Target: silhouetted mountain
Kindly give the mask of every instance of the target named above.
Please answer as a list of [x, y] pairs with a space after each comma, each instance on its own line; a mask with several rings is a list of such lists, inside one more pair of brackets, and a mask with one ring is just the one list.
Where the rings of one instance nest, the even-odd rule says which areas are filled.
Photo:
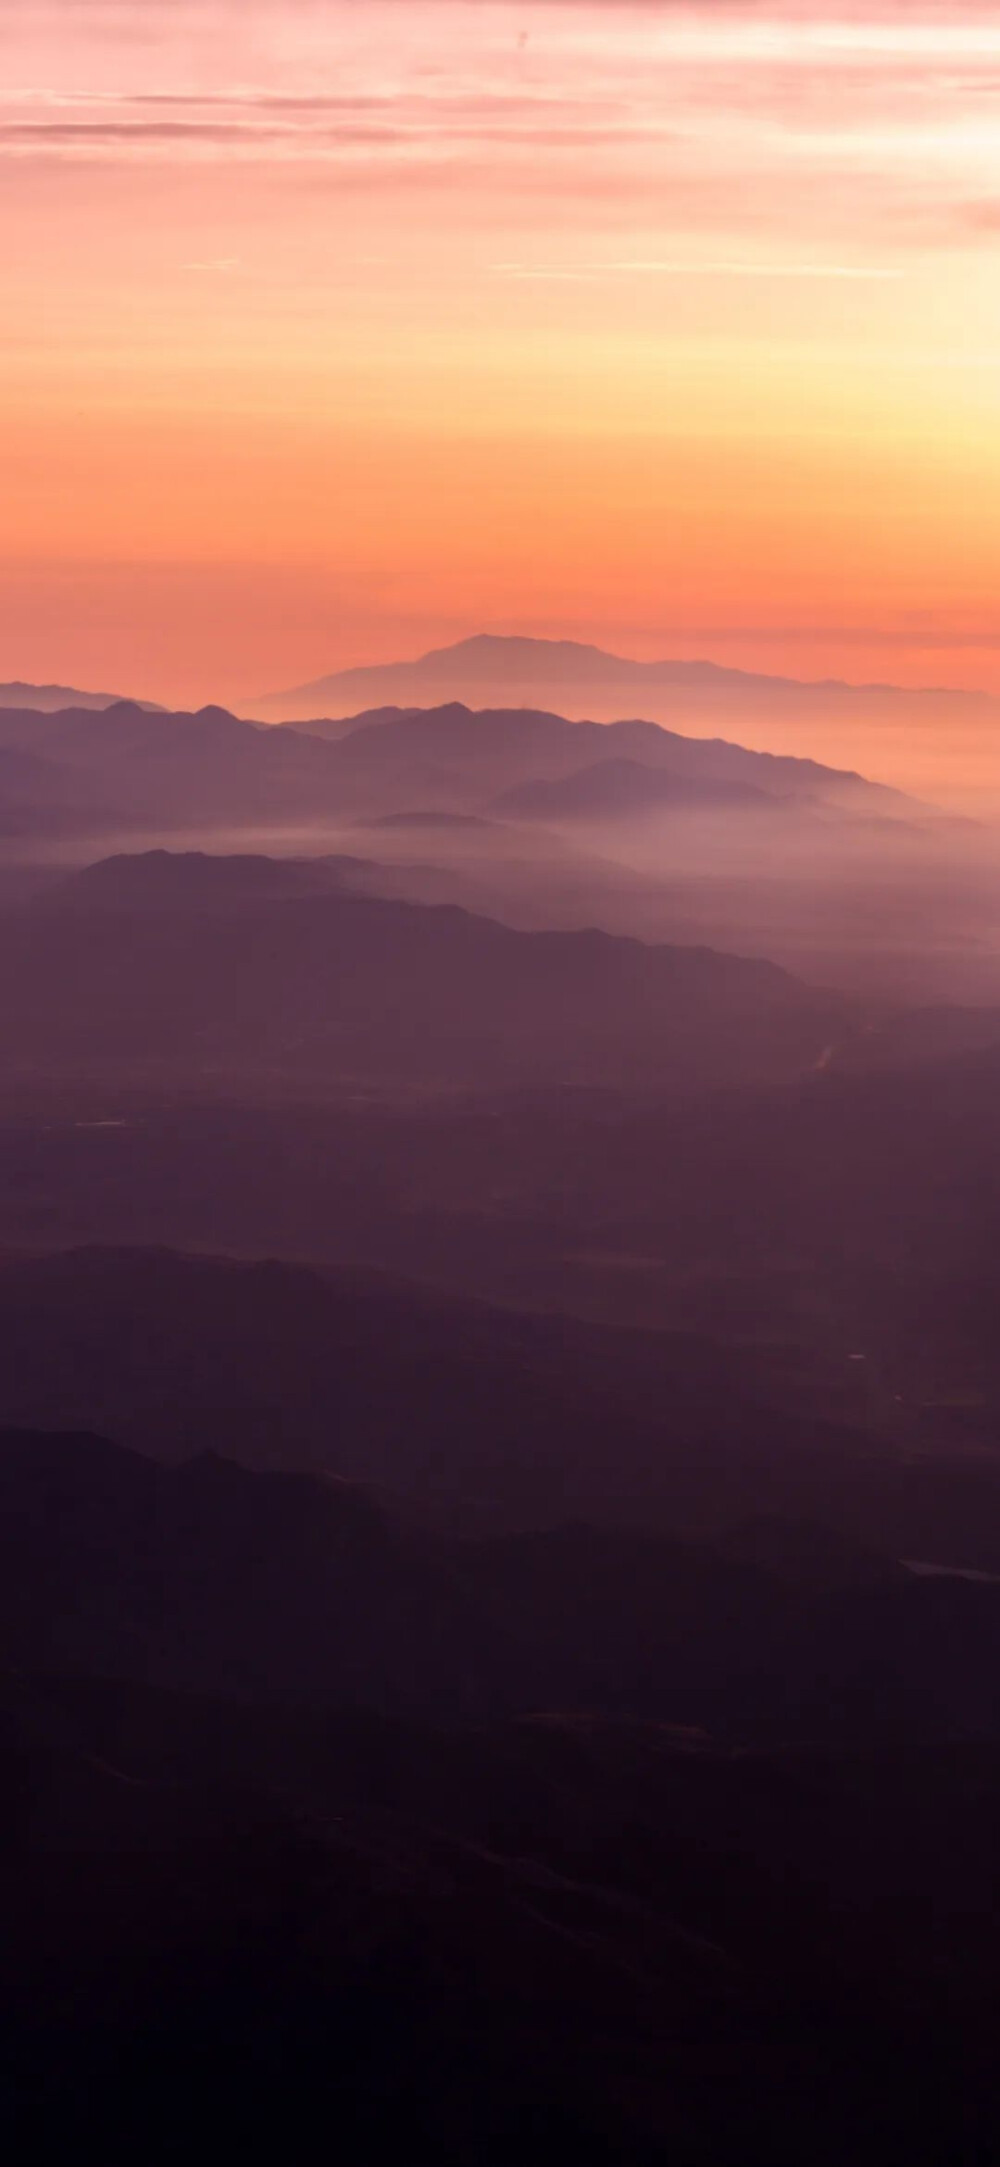
[[[979, 1012], [966, 1021], [994, 1034], [994, 1047], [960, 1058], [933, 1060], [929, 1017], [917, 1048], [901, 1017], [896, 1062], [889, 1032], [860, 1038], [885, 1065], [866, 1074], [841, 1057], [788, 1090], [679, 1096], [574, 1089], [455, 1095], [371, 1093], [273, 1106], [129, 1087], [120, 1075], [85, 1085], [71, 1075], [9, 1091], [0, 1119], [0, 1243], [37, 1248], [113, 1242], [318, 1260], [339, 1267], [382, 1270], [500, 1302], [726, 1343], [735, 1392], [764, 1406], [878, 1431], [895, 1471], [883, 1490], [899, 1554], [998, 1568], [971, 1471], [986, 1479], [1000, 1436], [1000, 1348], [995, 1327], [1000, 1279], [1000, 1022]], [[968, 1504], [955, 1519], [938, 1484], [941, 1458], [964, 1463]], [[47, 1400], [47, 1419], [101, 1424], [102, 1403]], [[904, 1490], [923, 1499], [904, 1536], [889, 1499]], [[55, 1326], [41, 1362], [49, 1395], [51, 1358], [62, 1342]], [[30, 1324], [31, 1302], [6, 1333], [10, 1343]], [[249, 1422], [235, 1372], [229, 1389]], [[763, 1509], [749, 1497], [740, 1516]], [[294, 1368], [281, 1388], [296, 1393]]]
[[[348, 733], [337, 727], [324, 743], [325, 729], [269, 731], [211, 706], [194, 715], [150, 712], [131, 702], [102, 709], [50, 713], [0, 708], [0, 749], [42, 760], [52, 772], [59, 805], [77, 800], [80, 835], [119, 828], [164, 832], [215, 825], [314, 825], [319, 820], [422, 811], [479, 813], [491, 797], [532, 780], [554, 780], [608, 758], [633, 760], [681, 779], [745, 785], [777, 795], [822, 798], [826, 803], [890, 814], [914, 810], [900, 795], [854, 775], [803, 761], [754, 753], [722, 742], [680, 737], [651, 723], [574, 724], [557, 715], [519, 711], [473, 712], [458, 704], [418, 714], [357, 716]], [[41, 813], [46, 803], [39, 770], [36, 793]]]
[[316, 1467], [413, 1497], [447, 1521], [495, 1527], [545, 1525], [570, 1513], [628, 1522], [654, 1512], [661, 1526], [735, 1523], [761, 1507], [761, 1499], [805, 1492], [870, 1449], [865, 1439], [835, 1426], [783, 1417], [749, 1399], [738, 1363], [705, 1342], [595, 1328], [563, 1318], [535, 1318], [346, 1274], [332, 1276], [281, 1265], [101, 1249], [8, 1261], [0, 1269], [0, 1330], [9, 1353], [0, 1375], [0, 1424], [102, 1430], [124, 1443], [172, 1459], [215, 1449], [262, 1467]]
[[152, 853], [78, 875], [0, 921], [0, 995], [8, 1025], [4, 1054], [8, 1074], [93, 1072], [233, 1077], [328, 1086], [355, 1079], [395, 1086], [508, 1079], [660, 1081], [688, 1089], [703, 1082], [788, 1076], [811, 1068], [849, 1015], [846, 1003], [813, 991], [769, 964], [698, 950], [650, 947], [598, 933], [522, 934], [455, 909], [415, 907], [343, 894], [287, 893], [287, 887], [330, 882], [330, 873], [284, 870]]
[[[991, 1000], [995, 995], [994, 937], [1000, 892], [987, 832], [959, 829], [911, 800], [842, 768], [756, 753], [718, 737], [681, 735], [648, 722], [603, 724], [520, 710], [473, 712], [454, 702], [437, 711], [360, 714], [322, 741], [326, 725], [271, 731], [210, 708], [195, 716], [152, 714], [126, 703], [103, 711], [50, 714], [0, 709], [0, 830], [16, 843], [18, 861], [98, 857], [130, 839], [185, 844], [210, 835], [216, 848], [353, 854], [360, 823], [383, 870], [358, 873], [364, 892], [410, 901], [451, 902], [526, 931], [592, 927], [648, 941], [763, 953], [799, 974], [893, 998]], [[505, 805], [503, 820], [480, 826], [496, 799], [541, 783], [543, 801], [561, 783], [610, 761], [618, 772], [611, 799], [668, 800], [669, 825], [603, 816], [599, 852], [582, 816], [565, 817], [556, 848], [543, 835], [534, 791]], [[419, 837], [420, 866], [399, 862], [407, 831]], [[756, 791], [782, 801], [780, 818], [763, 819]], [[574, 784], [569, 799], [594, 792], [592, 779]], [[650, 772], [649, 787], [625, 762]]]
[[[473, 1542], [430, 1532], [376, 1497], [327, 1476], [252, 1473], [212, 1453], [168, 1469], [91, 1435], [0, 1434], [1, 2102], [17, 2149], [170, 2158], [185, 2146], [314, 2152], [334, 2128], [341, 2157], [411, 2167], [642, 2163], [855, 2167], [862, 2160], [992, 2157], [1000, 2130], [993, 2015], [1000, 1979], [990, 1896], [1000, 1874], [1000, 1586], [920, 1578], [802, 1523], [763, 1522], [711, 1547], [579, 1524]], [[172, 1260], [104, 1259], [25, 1264], [36, 1303], [47, 1276], [70, 1290], [50, 1379], [88, 1362], [85, 1275], [92, 1268], [127, 1397], [150, 1353], [161, 1410], [185, 1378], [211, 1415], [227, 1389], [211, 1265], [189, 1264], [204, 1328], [169, 1346]], [[309, 1274], [221, 1269], [261, 1296], [232, 1343], [248, 1362], [310, 1304]], [[340, 1321], [345, 1343], [363, 1358], [367, 1302], [373, 1392], [407, 1335], [405, 1303], [367, 1290]], [[422, 1302], [411, 1335], [441, 1404], [440, 1307]], [[602, 1335], [584, 1332], [562, 1350], [586, 1408]], [[131, 1319], [106, 1296], [129, 1285], [137, 1298]], [[3, 1315], [4, 1348], [19, 1354], [18, 1318]], [[621, 1421], [604, 1441], [621, 1473]]]
[[649, 1527], [703, 1537], [768, 1518], [827, 1529], [830, 1537], [889, 1556], [1000, 1572], [1000, 1475], [981, 1448], [902, 1452], [893, 1432], [869, 1431], [812, 1405], [785, 1404], [751, 1350], [690, 1334], [623, 1330], [562, 1316], [529, 1316], [358, 1275], [161, 1253], [101, 1250], [8, 1259], [0, 1271], [0, 1425], [97, 1431], [173, 1462], [192, 1453], [220, 1452], [258, 1469], [320, 1469], [404, 1497], [438, 1525], [487, 1530], [545, 1528], [571, 1517], [606, 1527]]
[[0, 1643], [17, 1668], [46, 1673], [83, 1672], [245, 1697], [311, 1699], [452, 1721], [551, 1708], [664, 1718], [739, 1737], [1000, 1736], [1000, 1582], [898, 1575], [771, 1576], [757, 1563], [645, 1533], [567, 1526], [469, 1544], [423, 1533], [357, 1492], [321, 1476], [253, 1473], [211, 1454], [169, 1470], [90, 1436], [0, 1433]]
[[[917, 808], [902, 794], [849, 771], [830, 768], [811, 760], [751, 751], [723, 740], [684, 736], [648, 721], [587, 722], [536, 709], [474, 709], [453, 700], [441, 706], [357, 715], [347, 737], [336, 724], [332, 734], [340, 752], [339, 773], [356, 787], [365, 779], [371, 788], [380, 775], [396, 771], [402, 781], [423, 765], [469, 796], [534, 781], [552, 782], [609, 760], [628, 761], [683, 782], [743, 786], [777, 797], [816, 799], [856, 810], [912, 812]], [[328, 725], [318, 722], [297, 726], [292, 734], [325, 737]]]
[[454, 1560], [429, 1538], [408, 1530], [359, 1492], [326, 1476], [255, 1475], [211, 1453], [169, 1471], [93, 1437], [7, 1435], [0, 1438], [0, 1642], [9, 1659], [30, 1667], [138, 1677], [204, 1690], [325, 1698], [407, 1712], [474, 1713], [503, 1702], [512, 1687], [462, 1586]]
[[[403, 707], [430, 705], [440, 698], [454, 697], [484, 705], [501, 690], [512, 704], [534, 703], [551, 688], [593, 701], [610, 699], [627, 708], [645, 693], [706, 693], [748, 703], [781, 699], [846, 701], [872, 695], [900, 702], [943, 697], [937, 690], [924, 696], [887, 685], [854, 686], [835, 680], [805, 682], [747, 672], [700, 660], [633, 661], [575, 641], [477, 635], [407, 662], [345, 670], [253, 703], [255, 713], [272, 720], [302, 719], [322, 714], [343, 715], [356, 706], [395, 703]], [[990, 703], [977, 694], [947, 694], [964, 705], [987, 708]]]
[[122, 855], [98, 861], [46, 890], [41, 905], [45, 910], [148, 912], [173, 911], [238, 912], [277, 902], [335, 894], [372, 869], [369, 860], [344, 856], [298, 859], [236, 853], [216, 856], [200, 852], [173, 853], [155, 850], [134, 856]]
[[[191, 715], [151, 712], [125, 701], [99, 711], [71, 710], [52, 713], [0, 709], [0, 747], [31, 752], [71, 779], [80, 805], [80, 834], [142, 827], [153, 833], [223, 823], [304, 821], [340, 810], [343, 793], [337, 779], [334, 750], [296, 733], [269, 732], [213, 706]], [[104, 828], [93, 829], [95, 807]]]
[[[34, 710], [40, 712], [53, 712], [70, 708], [80, 710], [102, 710], [121, 703], [121, 694], [87, 693], [74, 688], [53, 684], [39, 685], [16, 681], [0, 684], [0, 709]], [[145, 702], [138, 703], [148, 712], [162, 712], [157, 703]]]
[[[931, 711], [888, 687], [798, 686], [694, 664], [635, 666], [568, 644], [476, 641], [423, 662], [423, 699], [298, 729], [114, 703], [54, 712], [0, 702], [0, 832], [9, 839], [0, 920], [0, 1854], [0, 2115], [20, 2157], [342, 2159], [358, 2167], [620, 2167], [923, 2167], [1000, 2157], [995, 1893], [1000, 1884], [1000, 1008], [861, 1002], [715, 944], [619, 938], [592, 925], [606, 907], [658, 927], [718, 907], [737, 947], [771, 952], [796, 921], [836, 916], [946, 958], [976, 949], [987, 992], [997, 888], [988, 834], [955, 829], [856, 774], [636, 722], [577, 721], [517, 704], [527, 672], [597, 716], [659, 699], [674, 717], [758, 717], [749, 735], [841, 718]], [[215, 831], [222, 851], [107, 856], [108, 840]], [[460, 702], [473, 671], [489, 679], [482, 713]]]
[[[766, 1665], [781, 1673], [789, 1642], [789, 1602], [753, 1568], [660, 1540], [566, 1530], [549, 1538], [472, 1548], [426, 1536], [329, 1477], [253, 1474], [211, 1454], [169, 1470], [87, 1436], [38, 1436], [0, 1435], [0, 1643], [20, 1668], [127, 1676], [196, 1690], [317, 1699], [453, 1720], [542, 1705], [664, 1710], [710, 1698], [731, 1721], [742, 1679], [752, 1705]], [[927, 1605], [939, 1591], [917, 1583], [906, 1592]]]

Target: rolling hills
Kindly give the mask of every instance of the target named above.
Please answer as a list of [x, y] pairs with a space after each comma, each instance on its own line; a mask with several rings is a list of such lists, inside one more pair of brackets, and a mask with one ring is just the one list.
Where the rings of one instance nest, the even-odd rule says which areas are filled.
[[[44, 815], [46, 773], [61, 808], [77, 793], [80, 832], [144, 826], [150, 831], [215, 824], [306, 824], [359, 814], [395, 813], [431, 805], [442, 811], [480, 812], [490, 797], [530, 782], [552, 782], [604, 760], [626, 760], [687, 783], [746, 785], [775, 797], [818, 799], [847, 813], [912, 814], [917, 810], [896, 792], [812, 761], [750, 752], [736, 744], [678, 736], [651, 723], [573, 723], [554, 713], [491, 709], [477, 714], [457, 702], [420, 713], [356, 715], [350, 728], [265, 729], [211, 706], [193, 714], [162, 714], [125, 701], [105, 708], [47, 712], [0, 707], [0, 750], [9, 758], [38, 762], [32, 801]], [[26, 805], [23, 832], [32, 832]]]
[[584, 1520], [593, 1526], [712, 1539], [761, 1518], [818, 1525], [887, 1555], [1000, 1572], [1000, 1492], [994, 1457], [975, 1439], [934, 1453], [849, 1414], [781, 1402], [750, 1347], [705, 1330], [640, 1331], [562, 1315], [531, 1315], [373, 1274], [144, 1249], [101, 1247], [6, 1257], [0, 1265], [0, 1330], [8, 1353], [0, 1379], [0, 1427], [97, 1432], [173, 1465], [195, 1454], [223, 1454], [261, 1472], [325, 1472], [403, 1502], [438, 1528], [502, 1535]]
[[0, 915], [0, 996], [9, 1026], [3, 1061], [7, 1076], [108, 1074], [231, 1079], [279, 1088], [379, 1083], [392, 1088], [507, 1082], [656, 1081], [676, 1087], [798, 1074], [814, 1066], [849, 1014], [846, 1002], [809, 988], [774, 966], [705, 950], [648, 946], [602, 933], [522, 933], [454, 908], [390, 902], [343, 892], [336, 869], [277, 874], [271, 861], [221, 860], [153, 852], [97, 865], [45, 890], [35, 901]]

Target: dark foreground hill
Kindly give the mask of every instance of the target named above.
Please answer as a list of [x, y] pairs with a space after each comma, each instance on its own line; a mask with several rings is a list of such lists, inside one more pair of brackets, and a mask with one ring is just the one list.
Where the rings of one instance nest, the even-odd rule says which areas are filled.
[[708, 1343], [590, 1327], [560, 1317], [536, 1318], [352, 1275], [156, 1252], [96, 1250], [7, 1259], [0, 1270], [0, 1331], [7, 1354], [0, 1372], [0, 1423], [98, 1430], [171, 1461], [214, 1449], [261, 1468], [320, 1468], [410, 1497], [446, 1521], [496, 1528], [553, 1524], [567, 1513], [635, 1523], [654, 1512], [662, 1525], [730, 1521], [762, 1506], [770, 1487], [822, 1480], [822, 1469], [866, 1453], [866, 1440], [836, 1427], [784, 1418], [746, 1399], [737, 1366]]
[[566, 1528], [556, 1538], [496, 1545], [441, 1543], [355, 1492], [311, 1479], [250, 1475], [216, 1460], [169, 1473], [91, 1438], [0, 1438], [0, 1902], [0, 2106], [18, 2158], [92, 2149], [102, 2158], [207, 2159], [239, 2149], [405, 2167], [670, 2161], [758, 2167], [992, 2159], [1000, 2134], [993, 2014], [1000, 1979], [992, 1917], [1000, 1875], [996, 1588], [921, 1585], [871, 1559], [823, 1590], [697, 1549]]
[[874, 1553], [818, 1541], [808, 1529], [743, 1530], [712, 1546], [577, 1524], [487, 1540], [444, 1537], [362, 1491], [322, 1476], [255, 1473], [209, 1453], [170, 1469], [92, 1436], [0, 1432], [0, 1648], [25, 1672], [82, 1673], [244, 1698], [331, 1703], [424, 1720], [475, 1721], [556, 1708], [699, 1725], [726, 1739], [1000, 1739], [1000, 1581], [921, 1576]]
[[692, 1336], [617, 1330], [558, 1316], [528, 1316], [356, 1275], [152, 1252], [94, 1250], [6, 1260], [0, 1272], [0, 1424], [97, 1431], [170, 1462], [213, 1451], [263, 1470], [318, 1470], [383, 1489], [440, 1527], [497, 1532], [551, 1528], [571, 1517], [609, 1528], [656, 1530], [716, 1539], [738, 1523], [768, 1518], [818, 1523], [890, 1555], [1000, 1572], [1000, 1477], [995, 1460], [979, 1451], [915, 1454], [888, 1437], [771, 1403], [749, 1352]]
[[22, 2156], [91, 2148], [104, 2158], [208, 2159], [232, 2149], [413, 2167], [676, 2161], [683, 2167], [839, 2167], [991, 2159], [1000, 2131], [992, 2021], [999, 1976], [989, 1911], [997, 1890], [1000, 1771], [994, 1749], [928, 1746], [892, 1752], [774, 1750], [739, 1754], [656, 1727], [556, 1716], [464, 1730], [393, 1725], [370, 1717], [203, 1700], [119, 1684], [19, 1679], [3, 1687], [4, 1936], [0, 1965], [4, 2118]]
[[701, 949], [654, 947], [600, 933], [520, 933], [466, 912], [307, 890], [303, 868], [297, 887], [268, 860], [211, 868], [204, 859], [153, 853], [92, 868], [0, 919], [0, 1001], [5, 1017], [3, 1064], [8, 1074], [63, 1073], [239, 1078], [241, 1085], [380, 1083], [395, 1087], [500, 1081], [656, 1081], [686, 1088], [708, 1081], [754, 1080], [798, 1074], [815, 1065], [849, 1013], [845, 1001], [813, 990], [772, 965]]

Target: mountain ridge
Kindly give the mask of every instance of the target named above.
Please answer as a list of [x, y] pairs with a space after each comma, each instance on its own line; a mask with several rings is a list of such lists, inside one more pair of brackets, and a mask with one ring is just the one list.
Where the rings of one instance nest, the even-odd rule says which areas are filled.
[[535, 709], [494, 707], [476, 710], [454, 701], [420, 711], [358, 713], [342, 725], [319, 722], [272, 728], [217, 707], [167, 713], [124, 702], [100, 709], [0, 709], [0, 757], [38, 763], [8, 785], [6, 817], [25, 836], [59, 815], [81, 832], [102, 837], [137, 827], [146, 834], [195, 829], [198, 825], [259, 826], [269, 820], [290, 826], [417, 810], [432, 804], [440, 812], [482, 814], [500, 792], [531, 782], [553, 782], [585, 766], [620, 755], [655, 770], [710, 782], [750, 784], [773, 797], [821, 799], [852, 814], [862, 805], [913, 815], [916, 801], [855, 771], [799, 756], [755, 751], [722, 736], [682, 734], [649, 719], [606, 723]]
[[[70, 709], [101, 711], [120, 704], [133, 704], [120, 693], [90, 692], [57, 684], [39, 684], [16, 680], [0, 683], [0, 710], [9, 708], [47, 713]], [[165, 712], [160, 703], [136, 700], [135, 704], [147, 712]]]
[[11, 1032], [2, 1069], [66, 1075], [120, 1065], [165, 1078], [241, 1074], [271, 1088], [464, 1085], [487, 1079], [605, 1081], [633, 1077], [684, 1088], [809, 1072], [855, 1011], [843, 997], [818, 990], [769, 961], [703, 946], [652, 944], [592, 927], [572, 931], [521, 931], [453, 904], [410, 903], [366, 895], [338, 883], [336, 868], [321, 868], [319, 890], [265, 859], [231, 861], [156, 852], [90, 866], [0, 918], [0, 993]]
[[[856, 769], [838, 767], [804, 756], [757, 750], [720, 736], [704, 737], [673, 730], [662, 723], [638, 717], [599, 722], [533, 707], [477, 708], [456, 700], [432, 706], [364, 711], [341, 721], [318, 718], [281, 725], [293, 734], [331, 741], [347, 764], [370, 761], [386, 748], [412, 751], [415, 744], [423, 754], [481, 762], [504, 747], [509, 755], [528, 753], [565, 761], [564, 774], [619, 756], [652, 768], [675, 766], [678, 772], [704, 770], [707, 779], [767, 777], [766, 795], [793, 795], [799, 790], [868, 795], [881, 804], [893, 801], [912, 808], [916, 802], [890, 785], [872, 780]], [[547, 769], [523, 779], [553, 782], [560, 778]]]
[[803, 680], [739, 669], [702, 659], [670, 658], [645, 662], [618, 655], [585, 642], [478, 633], [457, 642], [396, 663], [364, 665], [335, 672], [247, 703], [254, 713], [270, 720], [287, 719], [300, 718], [311, 700], [330, 700], [337, 708], [367, 687], [388, 689], [400, 684], [475, 681], [542, 685], [547, 682], [595, 689], [637, 687], [712, 691], [798, 697], [954, 698], [970, 704], [991, 703], [988, 695], [933, 686], [914, 691], [888, 683], [855, 683], [840, 679]]

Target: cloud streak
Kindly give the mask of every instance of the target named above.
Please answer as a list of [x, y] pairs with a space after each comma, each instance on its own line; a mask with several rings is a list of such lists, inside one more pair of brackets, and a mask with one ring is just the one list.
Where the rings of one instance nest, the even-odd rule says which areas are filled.
[[[447, 633], [501, 615], [575, 624], [662, 618], [666, 594], [690, 624], [806, 626], [834, 647], [848, 626], [937, 606], [957, 642], [983, 623], [1000, 581], [995, 505], [1000, 482], [991, 268], [1000, 239], [1000, 16], [989, 0], [291, 0], [0, 0], [0, 246], [5, 264], [0, 379], [5, 486], [0, 508], [0, 559], [40, 566], [87, 561], [116, 568], [87, 586], [89, 616], [108, 627], [126, 619], [123, 564], [188, 562], [188, 622], [196, 622], [199, 565], [232, 567], [226, 623], [203, 622], [203, 645], [253, 639], [268, 610], [263, 564], [285, 566], [273, 654], [254, 680], [311, 674], [292, 642], [296, 565], [318, 627], [315, 675], [333, 661], [321, 595], [350, 590], [365, 621], [440, 619]], [[39, 576], [60, 639], [67, 584]], [[44, 674], [74, 675], [70, 654]]]
[[744, 261], [710, 261], [679, 258], [674, 260], [630, 261], [577, 265], [572, 268], [514, 263], [498, 264], [491, 267], [496, 275], [518, 279], [543, 281], [578, 280], [586, 281], [622, 277], [687, 277], [856, 281], [896, 281], [905, 275], [899, 267], [845, 265], [834, 263], [775, 263]]

